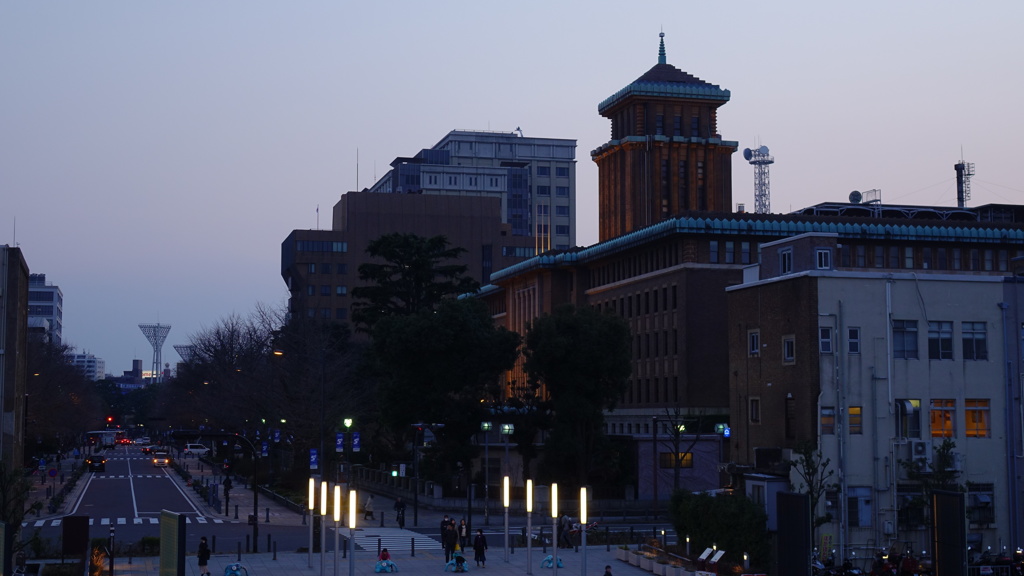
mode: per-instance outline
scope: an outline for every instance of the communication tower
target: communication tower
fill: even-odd
[[[774,163],[774,159],[770,154],[767,146],[763,145],[754,150],[748,148],[744,149],[743,155],[745,160],[755,167],[755,214],[766,214],[770,213],[770,190],[769,165]]]
[[[161,357],[161,350],[167,336],[171,328],[171,325],[151,324],[140,324],[139,327],[152,346],[154,351],[152,369],[152,383],[158,383],[162,381],[162,375],[161,368],[162,364]]]
[[[975,167],[974,163],[967,163],[962,160],[954,165],[957,179],[957,197],[958,207],[964,208],[966,201],[970,201],[970,180],[975,174]]]

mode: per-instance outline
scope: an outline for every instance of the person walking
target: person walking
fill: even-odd
[[[364,505],[364,520],[374,520],[374,510],[373,506],[374,496],[371,494],[369,494],[366,499]]]
[[[198,567],[200,576],[208,576],[210,573],[208,569],[208,564],[211,554],[210,550],[207,543],[207,537],[201,537],[197,553]]]
[[[478,567],[485,567],[486,559],[487,542],[482,529],[478,529],[473,544],[474,555],[476,563]]]
[[[406,504],[399,495],[394,504],[393,508],[396,514],[396,520],[400,529],[404,529],[405,523],[405,518]]]
[[[457,529],[459,540],[460,548],[464,551],[468,550],[469,544],[469,536],[468,527],[465,519],[461,519]]]
[[[605,567],[605,571],[603,576],[612,576],[612,570],[610,565],[606,565]]]
[[[448,524],[445,529],[442,536],[442,543],[444,547],[445,557],[445,562],[446,564],[453,559],[456,546],[458,542],[457,533],[454,526],[450,524]]]

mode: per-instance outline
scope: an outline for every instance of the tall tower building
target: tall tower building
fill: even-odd
[[[723,140],[717,132],[717,108],[730,100],[730,92],[682,71],[667,63],[663,33],[661,33],[658,63],[640,77],[599,104],[598,112],[612,121],[611,140],[590,153],[599,170],[599,240],[605,241],[662,221],[687,210],[729,212],[732,204],[731,155],[738,149],[738,142]]]
[[[62,341],[62,292],[59,286],[46,282],[46,274],[33,274],[29,277],[29,288],[28,309],[30,329],[33,333],[38,333],[46,340],[59,346]]]

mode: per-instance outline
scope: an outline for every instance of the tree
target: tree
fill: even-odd
[[[793,450],[797,458],[788,462],[793,468],[801,483],[793,487],[795,491],[807,494],[810,500],[810,508],[813,514],[817,513],[819,503],[827,491],[835,489],[836,484],[829,480],[835,475],[835,471],[830,468],[831,460],[824,457],[823,453],[810,442],[803,442]],[[831,513],[827,512],[821,516],[814,516],[812,524],[812,540],[816,540],[817,528],[833,519]]]
[[[477,299],[449,300],[410,315],[392,315],[378,319],[373,329],[372,353],[380,376],[381,421],[393,431],[412,431],[409,425],[416,422],[441,423],[445,426],[435,430],[440,468],[447,472],[452,463],[469,461],[477,451],[468,440],[479,431],[478,424],[483,416],[484,402],[496,395],[500,375],[513,366],[518,354],[519,336],[503,328],[496,327],[485,304]]]
[[[5,553],[2,562],[5,574],[13,573],[11,560],[15,552],[25,547],[28,542],[21,542],[17,537],[27,512],[31,509],[37,510],[42,507],[40,502],[34,502],[29,508],[25,505],[31,491],[30,480],[16,467],[10,467],[4,462],[0,462],[0,521],[6,524],[3,546]]]
[[[614,409],[626,387],[631,368],[629,327],[622,318],[590,308],[576,308],[567,304],[554,310],[552,314],[539,317],[528,325],[525,348],[525,369],[532,385],[543,384],[550,399],[555,418],[554,428],[545,446],[545,469],[555,478],[564,474],[581,485],[586,485],[590,474],[596,465],[594,455],[599,451],[602,434],[604,411]]]
[[[717,543],[718,549],[733,552],[733,556],[725,559],[739,563],[739,550],[748,553],[753,566],[767,566],[770,559],[770,543],[767,530],[767,516],[763,508],[742,495],[715,495],[678,490],[673,493],[669,509],[670,519],[678,535],[689,536],[696,550],[708,548]]]
[[[478,291],[479,284],[465,275],[467,266],[448,262],[459,257],[466,250],[458,247],[449,247],[446,236],[436,236],[427,238],[412,234],[393,233],[382,236],[369,244],[367,252],[371,257],[383,259],[383,263],[369,262],[359,266],[359,278],[367,284],[351,290],[356,301],[352,307],[352,320],[361,330],[370,331],[377,321],[387,316],[405,316],[434,308],[447,298]]]
[[[956,482],[960,474],[955,465],[953,452],[956,446],[955,442],[948,437],[938,446],[933,448],[934,453],[930,462],[924,458],[915,458],[908,460],[899,460],[900,465],[905,469],[908,479],[918,484],[921,492],[900,509],[901,522],[908,524],[924,524],[927,519],[926,513],[930,510],[932,492],[937,490],[954,491],[963,491],[963,486]]]
[[[88,380],[80,370],[68,363],[67,357],[72,351],[71,346],[64,344],[59,345],[37,338],[30,338],[27,350],[28,378],[26,385],[26,458],[34,456],[33,451],[53,452],[74,445],[83,431],[97,428],[105,415],[97,386]]]

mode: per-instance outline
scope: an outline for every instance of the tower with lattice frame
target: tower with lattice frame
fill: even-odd
[[[161,372],[162,360],[161,355],[162,347],[171,328],[171,325],[163,325],[159,324],[140,324],[139,327],[153,348],[152,383],[158,383],[162,381],[162,370]]]

